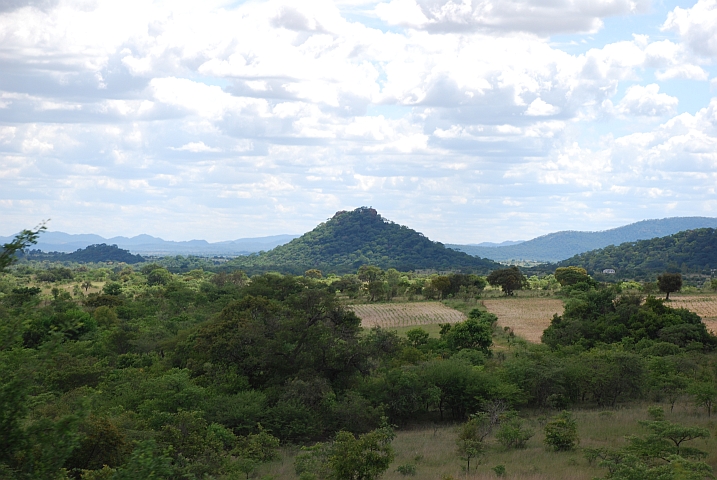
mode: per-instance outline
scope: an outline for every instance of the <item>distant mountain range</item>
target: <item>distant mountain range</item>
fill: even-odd
[[[567,259],[581,253],[613,245],[671,235],[683,231],[704,228],[717,228],[717,218],[705,217],[675,217],[655,220],[646,220],[609,230],[593,232],[563,231],[549,234],[527,241],[512,245],[502,246],[480,246],[447,244],[446,246],[478,257],[491,259],[495,261],[502,262],[523,260],[527,261],[556,262]]]
[[[230,256],[241,255],[270,250],[279,245],[285,244],[299,235],[280,235],[241,239],[211,243],[204,240],[178,241],[167,241],[160,238],[144,234],[128,238],[122,236],[107,238],[92,234],[69,234],[61,232],[45,232],[40,235],[38,243],[30,248],[50,252],[70,253],[89,246],[101,244],[114,245],[137,254],[148,255],[197,255],[201,256],[216,255],[226,255]],[[0,245],[10,242],[14,237],[0,237]]]
[[[484,274],[502,266],[490,260],[477,258],[449,248],[438,242],[431,241],[422,234],[408,227],[397,224],[384,218],[373,208],[362,207],[351,211],[341,211],[306,234],[270,251],[259,254],[235,258],[226,264],[226,268],[239,268],[251,274],[267,271],[277,271],[285,273],[302,274],[309,269],[318,269],[325,273],[354,273],[363,265],[374,265],[385,269],[394,268],[400,271],[408,271],[421,269],[444,270],[462,270]]]

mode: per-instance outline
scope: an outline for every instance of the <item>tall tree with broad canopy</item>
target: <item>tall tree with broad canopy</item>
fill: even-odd
[[[560,267],[555,270],[555,279],[563,286],[573,285],[577,283],[589,281],[590,277],[584,268],[573,266],[569,266],[567,267]]]
[[[512,266],[508,268],[496,270],[490,273],[487,278],[488,283],[494,286],[500,286],[506,296],[512,296],[515,290],[520,290],[526,285],[527,281],[526,277],[521,273],[517,266]]]
[[[682,275],[679,273],[665,273],[658,276],[657,280],[658,284],[658,287],[661,292],[666,293],[666,297],[665,300],[669,300],[669,295],[670,293],[679,291],[682,287]]]

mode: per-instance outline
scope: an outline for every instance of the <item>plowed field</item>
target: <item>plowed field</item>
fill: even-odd
[[[563,304],[561,300],[541,298],[503,298],[486,300],[482,302],[488,311],[498,316],[498,326],[512,328],[515,334],[530,342],[539,343],[544,329],[548,327],[554,314],[562,315],[563,311]]]
[[[466,319],[464,314],[437,302],[421,302],[417,303],[375,304],[362,304],[349,306],[362,321],[362,326],[366,328],[377,326],[384,328],[407,327],[405,326],[445,323],[456,323]]]
[[[699,315],[709,330],[717,334],[717,296],[674,296],[668,303],[669,306],[675,308],[685,308]]]

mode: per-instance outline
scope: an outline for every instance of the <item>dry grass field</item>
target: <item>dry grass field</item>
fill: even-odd
[[[713,295],[686,295],[682,296],[673,296],[669,302],[669,306],[676,308],[684,308],[698,314],[706,325],[708,329],[717,334],[717,296]]]
[[[524,450],[511,450],[501,447],[492,436],[487,440],[488,448],[475,469],[473,461],[470,475],[464,469],[465,465],[456,452],[457,426],[448,424],[396,430],[397,436],[392,444],[397,455],[389,469],[381,478],[385,480],[430,480],[453,479],[489,480],[498,478],[491,468],[503,464],[508,472],[505,478],[519,480],[587,480],[606,476],[607,470],[587,461],[581,448],[590,447],[620,447],[626,444],[624,437],[628,435],[646,435],[646,431],[638,425],[638,420],[647,420],[647,404],[637,404],[615,410],[578,410],[573,412],[577,422],[580,444],[577,450],[570,452],[547,451],[543,443],[544,435],[538,418],[541,412],[534,412],[534,417],[526,421],[535,432]],[[714,424],[705,414],[696,412],[692,406],[680,401],[673,414],[669,413],[669,406],[664,406],[667,420],[686,425],[706,427],[713,433],[710,439],[691,441],[689,445],[709,452],[706,462],[713,467],[717,466],[717,439],[714,434]],[[260,474],[269,474],[268,478],[281,479],[296,479],[293,464],[296,448],[284,450],[282,459],[261,467]],[[413,464],[416,468],[416,476],[405,476],[396,471],[399,465]]]
[[[497,316],[499,327],[511,327],[516,335],[530,342],[539,343],[542,333],[549,325],[554,314],[562,315],[563,311],[563,300],[548,298],[527,298],[510,298],[488,299],[481,301],[487,310]]]
[[[363,304],[347,306],[362,320],[362,326],[366,328],[377,326],[384,328],[392,328],[444,323],[453,323],[464,321],[467,317],[462,313],[437,302],[418,302],[416,303]]]

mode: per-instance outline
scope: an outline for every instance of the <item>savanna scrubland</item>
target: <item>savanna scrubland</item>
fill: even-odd
[[[80,265],[24,262],[7,269],[0,279],[1,470],[3,478],[177,478],[473,478],[708,478],[717,463],[713,404],[717,398],[717,340],[695,313],[678,307],[680,296],[667,303],[643,292],[640,283],[599,284],[576,268],[561,284],[554,275],[521,277],[509,296],[481,276],[464,274],[415,274],[364,266],[354,274],[324,277],[317,269],[300,276],[267,273],[248,277],[240,271],[217,273],[194,270],[178,275],[156,263]],[[435,310],[437,303],[459,316],[447,321],[424,320],[402,325],[364,325],[356,312],[404,305]],[[541,342],[525,340],[506,312],[547,301],[565,304],[549,321]],[[690,298],[715,299],[712,291],[691,289]]]

